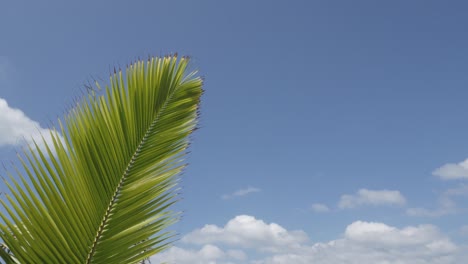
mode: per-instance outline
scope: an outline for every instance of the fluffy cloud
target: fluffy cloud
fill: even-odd
[[[415,246],[421,246],[429,248],[435,253],[439,253],[443,254],[452,252],[458,248],[447,238],[441,235],[439,231],[435,226],[429,225],[422,225],[415,227],[406,227],[402,229],[395,228],[382,223],[356,221],[347,227],[345,232],[345,236],[348,240],[357,242],[363,244],[381,247],[389,249],[396,248],[409,248]]]
[[[449,163],[442,166],[433,171],[433,175],[440,177],[440,178],[445,180],[460,179],[464,179],[468,178],[468,159],[465,160],[459,163]]]
[[[407,201],[399,191],[387,190],[376,190],[360,189],[356,194],[352,195],[342,195],[338,205],[338,207],[342,209],[346,209],[353,208],[365,205],[375,205],[373,206],[382,205],[404,205]]]
[[[226,194],[221,197],[224,200],[233,198],[238,197],[245,196],[252,193],[260,192],[261,190],[257,188],[253,187],[246,187],[248,188],[238,190],[231,194]]]
[[[315,212],[320,212],[318,213],[325,212],[329,212],[330,210],[328,206],[324,204],[318,203],[314,203],[313,205],[312,203],[311,209]]]
[[[185,249],[177,247],[173,247],[166,251],[160,254],[156,255],[151,258],[151,263],[158,263],[167,262],[177,264],[181,263],[202,264],[231,264],[236,263],[230,261],[242,261],[246,259],[246,255],[243,251],[239,250],[230,250],[224,251],[218,247],[210,244],[207,244],[199,250]]]
[[[223,227],[219,227],[215,225],[205,225],[203,228],[195,230],[182,238],[182,242],[193,244],[198,244],[221,243],[232,246],[236,246],[246,248],[257,248],[263,251],[276,252],[285,250],[289,248],[297,248],[302,243],[308,241],[306,233],[302,231],[289,231],[277,224],[273,223],[267,224],[262,220],[258,220],[251,216],[245,215],[240,215],[231,220]]]
[[[39,123],[26,116],[21,110],[10,107],[5,99],[0,98],[0,147],[9,145],[14,146],[30,144],[34,141],[39,144],[40,149],[44,147],[42,138],[43,136],[46,142],[51,143],[52,140],[49,129],[42,128]]]
[[[198,250],[175,247],[152,258],[153,263],[159,263],[165,261],[175,264],[201,263],[220,264],[238,264],[242,263],[259,264],[339,264],[343,263],[352,264],[370,263],[381,264],[446,264],[463,263],[468,256],[466,248],[455,244],[435,226],[429,225],[410,226],[402,228],[393,227],[383,223],[356,221],[347,226],[342,237],[328,242],[312,244],[303,231],[289,231],[276,224],[268,224],[251,216],[243,216],[232,219],[222,228],[212,225],[208,225],[189,234],[182,239],[182,245],[195,244],[202,248]],[[248,254],[239,248],[247,249],[253,253]],[[273,251],[267,249],[274,247],[282,247]],[[228,249],[221,249],[222,245],[231,247]],[[290,246],[286,243],[294,244],[296,246]]]

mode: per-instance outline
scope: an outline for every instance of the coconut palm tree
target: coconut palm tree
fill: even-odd
[[[189,59],[171,55],[161,58],[155,57],[129,65],[124,72],[115,70],[110,79],[110,85],[90,93],[70,111],[51,134],[53,142],[36,142],[19,156],[20,164],[14,172],[8,172],[9,180],[5,181],[10,193],[3,195],[0,201],[4,208],[0,212],[0,233],[1,237],[0,256],[5,263],[106,263],[139,263],[170,246],[175,235],[166,229],[177,220],[178,214],[170,210],[177,197],[177,181],[184,167],[183,158],[188,146],[188,137],[195,128],[203,82],[195,73],[187,70]]]

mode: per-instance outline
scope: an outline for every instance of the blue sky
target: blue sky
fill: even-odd
[[[183,220],[174,227],[180,234],[181,239],[172,250],[152,259],[154,264],[165,259],[177,263],[273,263],[345,263],[343,259],[365,263],[461,263],[468,245],[468,161],[468,122],[468,70],[467,3],[463,1],[212,1],[79,1],[71,3],[59,2],[10,1],[0,4],[0,161],[13,161],[23,136],[45,129],[66,111],[88,81],[99,78],[105,84],[113,66],[122,67],[140,57],[177,52],[192,56],[194,65],[205,79],[205,93],[201,107],[200,129],[196,132],[189,159],[190,165],[183,178],[183,199],[176,208],[185,212]]]

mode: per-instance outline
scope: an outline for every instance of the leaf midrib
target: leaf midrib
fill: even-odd
[[[125,170],[110,202],[97,233],[86,261],[86,264],[90,264],[96,252],[96,249],[104,231],[104,227],[107,223],[109,219],[111,212],[114,206],[121,189],[125,181],[128,176],[130,170],[139,154],[142,147],[146,141],[148,136],[150,132],[153,128],[155,124],[159,121],[161,115],[166,109],[166,107],[171,100],[177,89],[180,85],[176,85],[173,90],[173,91],[169,93],[169,96],[164,104],[158,112],[155,118],[146,131],[145,134],[139,144],[132,156]]]

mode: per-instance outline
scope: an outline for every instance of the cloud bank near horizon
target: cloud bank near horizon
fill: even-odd
[[[352,264],[364,263],[437,264],[445,264],[462,263],[468,256],[467,246],[455,244],[447,235],[443,233],[434,225],[426,225],[408,226],[400,228],[377,222],[355,221],[346,227],[342,236],[330,241],[312,243],[308,235],[303,230],[288,230],[277,223],[267,223],[250,215],[239,215],[228,221],[225,226],[206,225],[189,233],[182,238],[181,243],[160,254],[151,257],[152,263],[160,263],[165,261],[169,263],[186,264],[190,263],[201,264],[239,264],[243,263],[256,264],[306,264],[310,263],[329,264],[347,263]],[[465,226],[459,230],[466,230]]]

